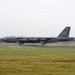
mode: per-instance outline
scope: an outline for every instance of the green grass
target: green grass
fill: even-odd
[[[70,46],[72,47],[65,46],[55,47],[44,46],[46,47],[27,48],[14,48],[0,47],[0,75],[75,75],[75,47]]]

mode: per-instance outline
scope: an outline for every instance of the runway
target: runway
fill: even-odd
[[[17,46],[19,45],[15,43],[0,43],[0,49],[2,47],[15,48],[36,48],[42,46],[40,43],[26,43],[21,46]],[[45,44],[45,46],[43,47],[48,46],[75,46],[75,41],[68,41],[66,42],[62,42],[50,43]]]
[[[35,46],[7,46],[10,48],[35,48]]]
[[[65,42],[60,42],[50,43],[46,45],[48,46],[75,46],[75,41],[67,41]]]

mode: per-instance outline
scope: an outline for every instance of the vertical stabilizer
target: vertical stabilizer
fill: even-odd
[[[70,29],[72,27],[66,27],[59,35],[58,37],[69,37]]]

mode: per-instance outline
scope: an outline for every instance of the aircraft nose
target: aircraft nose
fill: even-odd
[[[2,40],[3,42],[7,40],[5,38],[1,38],[1,42]]]

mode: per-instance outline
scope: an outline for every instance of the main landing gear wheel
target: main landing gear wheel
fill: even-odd
[[[45,46],[45,43],[44,42],[40,42],[41,45],[44,46]]]
[[[21,46],[22,46],[22,43],[21,42],[17,42],[18,45]]]

